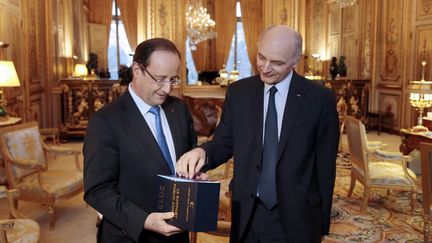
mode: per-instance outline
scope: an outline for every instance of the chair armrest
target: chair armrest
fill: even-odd
[[[8,160],[16,166],[22,169],[27,169],[34,170],[43,171],[46,169],[40,164],[39,164],[37,160],[27,159],[15,159],[11,160]]]
[[[55,155],[61,155],[59,156],[66,155],[71,155],[80,154],[81,152],[72,148],[67,147],[53,146],[49,146],[45,144],[44,147],[45,151],[46,151]]]
[[[49,153],[53,154],[54,155],[62,156],[73,155],[75,158],[75,165],[77,169],[77,170],[82,171],[84,171],[83,170],[79,162],[79,155],[82,153],[79,151],[69,147],[51,146],[46,145],[44,142],[42,142],[44,150]]]
[[[378,158],[385,160],[403,160],[405,159],[402,153],[398,152],[384,151],[379,149],[374,151],[373,150],[373,154]]]

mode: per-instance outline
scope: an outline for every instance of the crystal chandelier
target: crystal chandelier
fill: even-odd
[[[342,9],[343,8],[349,7],[355,4],[357,0],[338,0],[336,1]]]
[[[207,13],[207,9],[202,6],[200,0],[192,0],[187,2],[186,18],[187,34],[189,38],[189,42],[191,50],[196,50],[196,45],[199,43],[208,39],[211,39],[216,37],[215,25],[215,21],[210,18],[210,14]]]
[[[412,85],[409,86],[410,92],[409,100],[411,105],[412,106],[418,109],[419,115],[418,119],[418,123],[414,128],[413,126],[413,131],[418,132],[428,131],[428,128],[422,125],[423,121],[423,117],[424,109],[432,107],[432,91],[430,85],[432,82],[430,81],[426,81],[424,75],[425,70],[424,69],[426,65],[426,61],[424,59],[421,63],[422,67],[422,77],[420,81],[411,81]]]

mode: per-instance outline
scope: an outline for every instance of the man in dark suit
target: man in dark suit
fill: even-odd
[[[103,215],[98,231],[98,242],[189,242],[188,233],[165,222],[175,216],[172,212],[160,213],[154,212],[158,190],[156,182],[157,174],[175,175],[175,161],[180,155],[196,146],[197,139],[193,129],[193,122],[186,105],[178,99],[169,95],[174,85],[180,82],[178,75],[180,71],[180,55],[178,49],[171,41],[160,38],[145,40],[136,48],[132,66],[133,79],[125,93],[112,103],[107,105],[94,114],[89,122],[83,149],[84,157],[84,173],[85,201]]]
[[[213,140],[183,155],[177,163],[177,173],[182,176],[191,178],[201,171],[214,168],[225,162],[232,156],[234,157],[234,174],[232,182],[232,215],[231,242],[320,242],[322,236],[329,233],[330,217],[335,176],[335,163],[339,138],[338,119],[334,93],[318,83],[300,76],[292,69],[300,61],[302,49],[302,39],[299,33],[285,26],[273,26],[263,32],[258,43],[257,62],[259,74],[234,83],[228,88],[220,122],[215,131]]]

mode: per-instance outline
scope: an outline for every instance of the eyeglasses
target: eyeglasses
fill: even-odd
[[[168,83],[171,85],[178,85],[181,81],[180,77],[176,76],[172,77],[168,79],[168,77],[155,78],[142,64],[138,63],[139,66],[141,70],[146,72],[151,78],[152,79],[155,81],[156,85],[161,86],[163,86]]]

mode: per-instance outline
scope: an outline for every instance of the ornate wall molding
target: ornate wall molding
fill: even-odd
[[[432,19],[432,0],[417,0],[416,9],[416,19],[419,20],[423,20]]]
[[[396,82],[400,83],[402,68],[402,45],[403,39],[402,39],[404,11],[404,5],[402,0],[385,0],[383,3],[384,16],[383,23],[383,40],[382,47],[383,53],[381,61],[380,76],[383,81]]]

